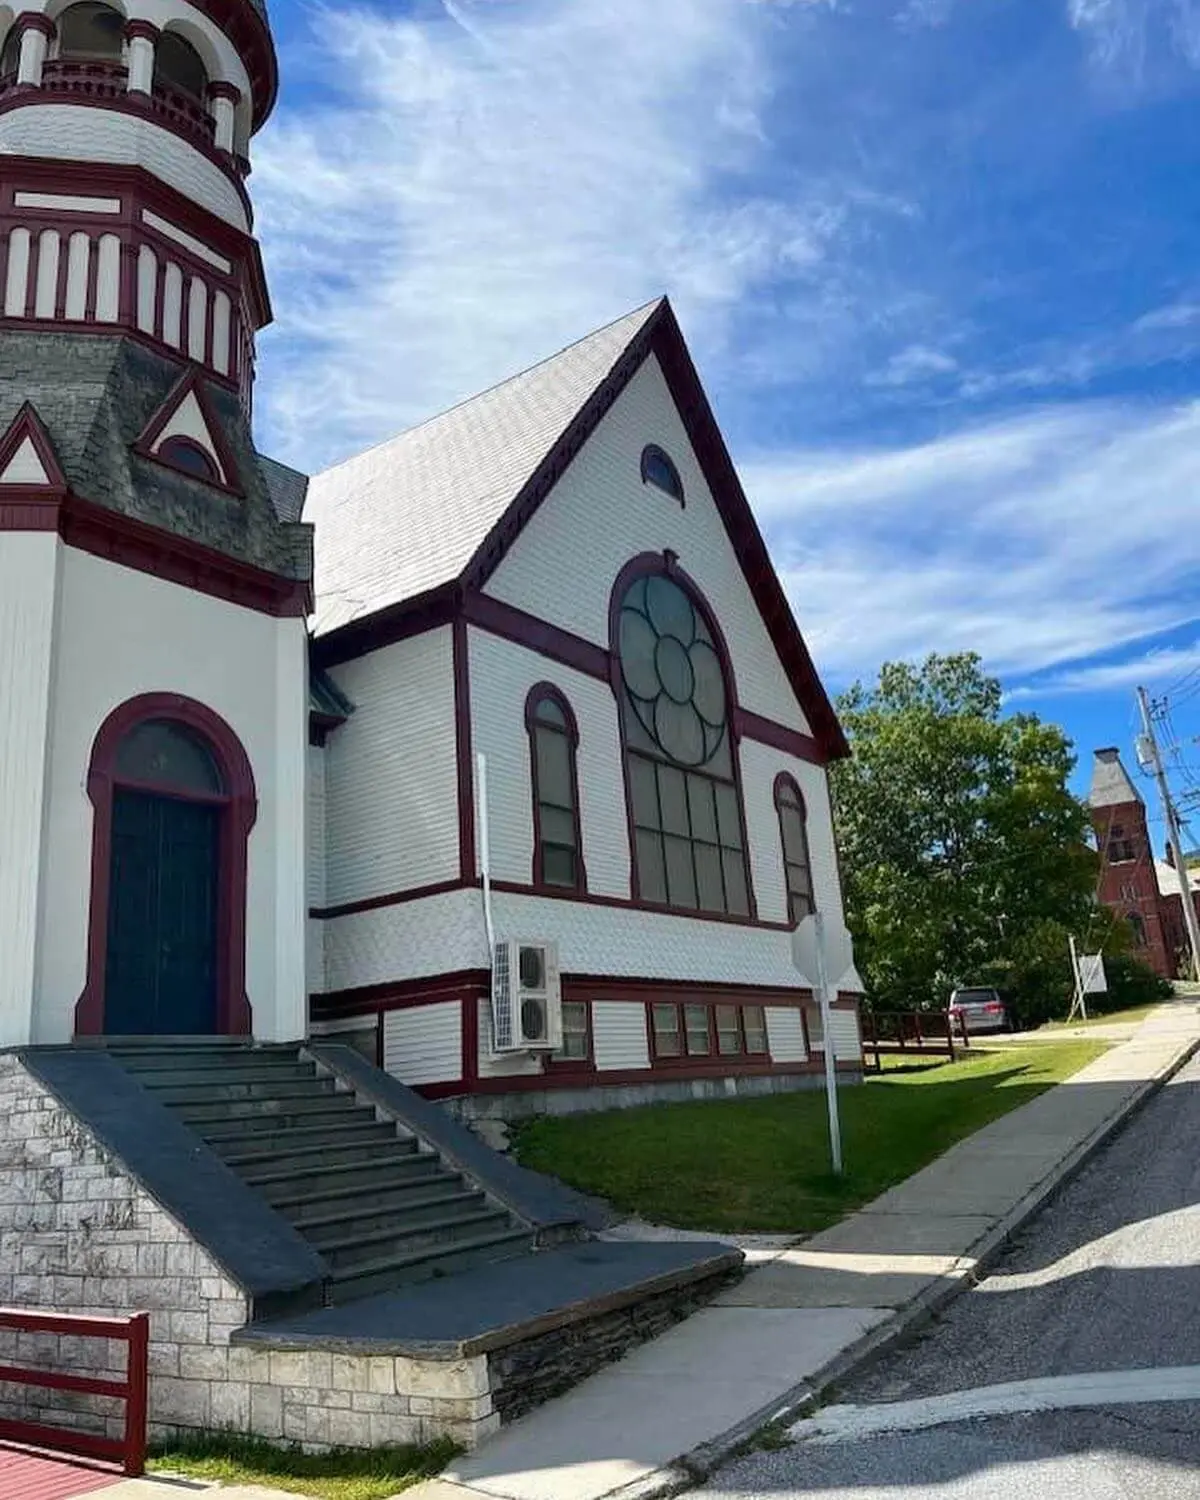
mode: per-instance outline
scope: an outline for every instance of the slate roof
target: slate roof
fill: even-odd
[[[258,463],[278,517],[282,522],[300,522],[309,484],[308,476],[264,455],[258,454]]]
[[[1131,803],[1141,803],[1143,799],[1126,772],[1117,748],[1109,747],[1095,751],[1092,779],[1087,801],[1092,808],[1124,805]]]
[[[1178,870],[1168,861],[1156,859],[1154,863],[1159,892],[1163,897],[1181,894],[1181,883]],[[1188,872],[1190,888],[1194,891],[1200,891],[1200,870],[1189,868]]]
[[[663,302],[659,298],[594,333],[539,364],[372,449],[311,478],[303,518],[316,524],[316,612],[312,627],[317,636],[456,580],[558,439]]]
[[[205,393],[236,463],[244,498],[216,495],[208,486],[140,456],[132,447],[180,381],[180,365],[131,338],[0,329],[0,434],[4,433],[27,399],[47,430],[71,490],[85,500],[184,537],[281,577],[307,581],[313,575],[310,528],[277,515],[273,494],[253,446],[249,424],[235,391],[205,380]]]

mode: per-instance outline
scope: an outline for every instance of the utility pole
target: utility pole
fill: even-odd
[[[1193,978],[1200,981],[1200,924],[1198,924],[1188,870],[1184,862],[1178,822],[1156,737],[1147,692],[1143,687],[1138,687],[1137,692],[1143,727],[1137,746],[1138,759],[1143,768],[1150,769],[1155,776],[1163,809],[1169,843],[1180,882],[1181,898],[1192,958]]]

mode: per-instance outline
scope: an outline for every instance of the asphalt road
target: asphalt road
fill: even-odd
[[[708,1500],[746,1500],[758,1496],[828,1497],[853,1492],[857,1500],[890,1500],[935,1492],[939,1500],[979,1500],[1028,1496],[1030,1500],[1154,1500],[1167,1496],[1200,1500],[1200,1057],[1187,1066],[1020,1236],[986,1280],[956,1302],[920,1338],[892,1354],[831,1397],[833,1404],[788,1447],[750,1455],[714,1478],[704,1492]],[[1000,1415],[955,1422],[951,1395],[1054,1376],[1041,1390],[1044,1411],[1019,1411],[1027,1392],[989,1395]],[[1102,1403],[1093,1405],[1094,1383],[1080,1378],[1106,1371]],[[1158,1400],[1168,1385],[1191,1399]]]

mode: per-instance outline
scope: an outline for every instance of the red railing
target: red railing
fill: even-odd
[[[40,87],[43,93],[85,102],[96,101],[141,113],[181,129],[211,149],[215,132],[214,121],[202,102],[167,86],[158,78],[154,79],[152,96],[128,93],[128,75],[125,65],[105,60],[56,59],[44,62]],[[0,97],[17,90],[28,91],[29,85],[18,85],[16,73],[0,78]]]
[[[0,1330],[122,1341],[128,1346],[124,1380],[112,1380],[66,1374],[49,1370],[0,1364],[0,1381],[51,1390],[109,1397],[125,1402],[124,1433],[122,1439],[8,1418],[0,1418],[0,1440],[119,1463],[128,1477],[139,1477],[144,1473],[147,1439],[149,1315],[144,1312],[120,1319],[0,1308]]]
[[[954,1062],[956,1031],[961,1047],[968,1048],[970,1044],[966,1019],[948,1010],[927,1012],[863,1012],[861,1019],[864,1059],[873,1062],[876,1070],[880,1070],[882,1054],[944,1055]]]

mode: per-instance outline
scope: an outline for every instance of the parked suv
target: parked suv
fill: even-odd
[[[950,1010],[952,1023],[960,1033],[965,1029],[968,1038],[979,1034],[1009,1031],[1013,1029],[1008,1010],[999,992],[995,988],[973,987],[954,988],[950,998]]]

